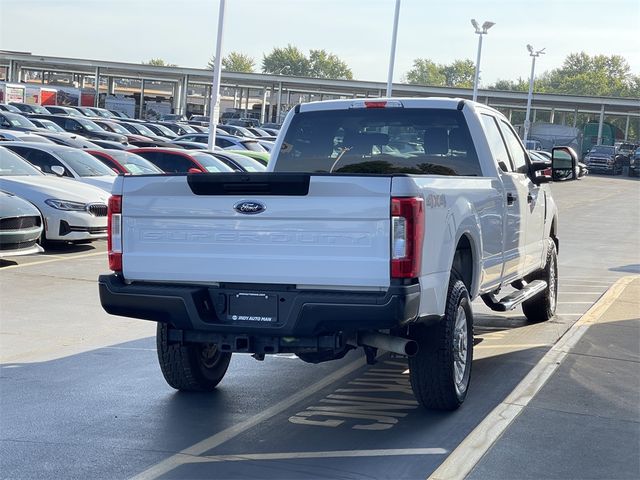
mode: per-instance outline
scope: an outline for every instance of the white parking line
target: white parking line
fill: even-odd
[[[154,465],[132,478],[132,480],[143,480],[156,479],[184,463],[191,463],[192,459],[226,442],[247,430],[281,413],[292,406],[365,365],[366,360],[362,357],[331,374],[320,381],[304,389],[244,421],[232,426],[209,437]]]
[[[638,276],[627,276],[619,279],[560,339],[542,358],[504,401],[497,406],[458,446],[428,478],[428,480],[437,480],[464,479],[486,453],[524,409],[557,369],[571,350],[585,333],[591,324],[597,321],[622,293],[628,284],[635,280]]]
[[[409,448],[407,449],[386,449],[364,450],[326,451],[297,452],[275,453],[223,455],[192,457],[189,463],[221,462],[234,461],[276,460],[282,460],[320,458],[370,457],[398,456],[413,455],[443,455],[449,452],[445,449],[441,448]]]

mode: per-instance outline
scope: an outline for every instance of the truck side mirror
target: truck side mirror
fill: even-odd
[[[575,180],[579,177],[576,171],[577,165],[577,156],[571,147],[554,147],[552,150],[552,177],[553,181],[560,181]]]

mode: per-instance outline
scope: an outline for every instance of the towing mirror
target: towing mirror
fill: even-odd
[[[552,169],[550,163],[532,163],[530,168],[532,173],[532,177],[531,179],[534,184],[538,185],[551,182],[553,180],[552,173]]]
[[[571,147],[554,147],[552,150],[552,177],[553,181],[561,181],[574,180],[578,178],[578,175],[576,171],[577,165],[577,156]]]

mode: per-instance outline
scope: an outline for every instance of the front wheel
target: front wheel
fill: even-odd
[[[443,410],[455,410],[463,403],[469,386],[473,353],[473,320],[468,291],[462,281],[452,278],[449,285],[447,302],[444,319],[432,326],[416,325],[412,332],[412,338],[418,342],[419,350],[415,356],[409,357],[410,381],[415,397],[422,406],[428,409]]]
[[[543,280],[547,282],[547,287],[539,294],[530,300],[524,302],[522,305],[523,312],[529,322],[540,322],[550,320],[555,314],[557,304],[558,282],[557,257],[557,251],[555,242],[549,237],[547,248],[547,256],[545,268],[534,273],[527,277],[527,281],[539,280]]]
[[[160,367],[165,379],[170,386],[181,391],[208,392],[213,391],[226,373],[231,357],[231,352],[221,352],[215,344],[189,344],[169,343],[168,335],[170,326],[165,323],[158,323],[156,337],[157,351]]]

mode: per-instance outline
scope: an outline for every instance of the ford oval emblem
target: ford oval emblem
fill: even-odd
[[[253,214],[258,214],[266,210],[266,206],[260,202],[254,201],[243,201],[234,205],[234,209],[239,213],[252,215]]]

